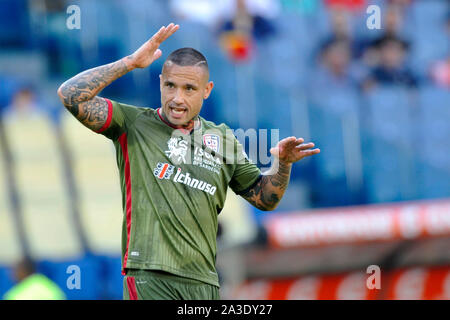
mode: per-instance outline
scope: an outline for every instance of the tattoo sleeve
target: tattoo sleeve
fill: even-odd
[[[82,123],[93,130],[98,130],[106,123],[108,106],[105,100],[96,96],[100,91],[112,82],[132,70],[126,64],[128,57],[112,63],[87,70],[77,75],[63,83],[58,90],[58,94],[62,102],[71,113]]]
[[[292,165],[278,162],[273,166],[269,173],[265,173],[257,184],[251,189],[242,194],[242,197],[258,209],[268,211],[275,209],[285,192],[289,183],[291,168]],[[274,173],[274,167],[279,167]]]

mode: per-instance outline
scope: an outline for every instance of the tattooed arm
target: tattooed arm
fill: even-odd
[[[95,131],[99,130],[106,123],[108,112],[108,107],[105,100],[96,96],[99,92],[112,82],[122,76],[136,68],[143,68],[147,67],[154,61],[160,57],[162,53],[158,46],[178,29],[179,25],[170,24],[169,26],[163,27],[138,49],[131,55],[112,63],[87,70],[77,75],[63,83],[58,90],[58,95],[65,106],[77,119],[87,127]]]
[[[106,123],[108,112],[108,106],[105,100],[96,96],[99,92],[113,81],[132,70],[131,66],[127,66],[128,57],[118,61],[102,66],[85,71],[68,80],[62,84],[58,90],[58,94],[63,104],[79,121],[87,127],[95,131],[99,130]]]
[[[275,156],[275,161],[269,171],[264,173],[259,181],[254,187],[242,194],[243,198],[257,208],[264,211],[270,211],[275,209],[279,203],[289,183],[292,164],[306,157],[320,153],[319,149],[308,150],[315,146],[313,143],[303,144],[303,138],[288,137],[282,140],[276,146],[269,151]]]
[[[283,196],[289,182],[292,164],[288,163],[280,163],[277,161],[279,164],[277,172],[272,174],[268,173],[264,173],[258,183],[251,189],[241,196],[258,209],[265,211],[270,211],[275,209]],[[273,168],[278,167],[275,163],[269,171],[273,171]]]

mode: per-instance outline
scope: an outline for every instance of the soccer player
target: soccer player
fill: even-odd
[[[124,213],[122,243],[122,272],[124,276],[124,299],[219,299],[219,282],[215,267],[216,251],[217,217],[224,205],[228,185],[236,193],[261,210],[273,210],[281,199],[288,185],[292,163],[321,151],[311,143],[304,144],[302,138],[290,137],[279,141],[276,147],[270,150],[276,159],[270,171],[262,174],[256,165],[250,162],[243,151],[242,147],[225,124],[217,125],[198,116],[204,100],[208,98],[214,85],[209,79],[208,63],[201,53],[191,48],[182,48],[171,53],[164,63],[160,77],[161,107],[157,109],[137,107],[121,103],[97,96],[99,92],[113,81],[137,68],[146,68],[163,54],[158,46],[180,28],[172,23],[163,27],[131,55],[112,63],[84,71],[63,83],[57,91],[64,106],[86,127],[111,139],[114,143],[119,171]]]

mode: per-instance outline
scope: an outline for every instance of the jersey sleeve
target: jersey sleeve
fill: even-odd
[[[115,101],[110,100],[106,98],[104,98],[108,105],[108,114],[107,119],[104,126],[95,132],[103,135],[108,138],[112,140],[117,140],[122,134],[128,130],[134,121],[137,117],[144,109],[138,107],[120,103]]]
[[[250,161],[245,152],[242,146],[235,137],[235,158],[237,161],[233,175],[229,183],[230,188],[237,194],[241,195],[254,186],[260,179],[262,177],[260,169],[255,164]]]

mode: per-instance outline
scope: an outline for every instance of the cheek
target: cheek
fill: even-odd
[[[202,94],[197,94],[191,97],[190,96],[189,102],[192,107],[196,109],[202,108],[201,107],[203,102],[203,98]]]
[[[169,92],[166,91],[168,90],[165,90],[161,91],[161,101],[165,103],[166,102],[171,100],[171,96]]]

